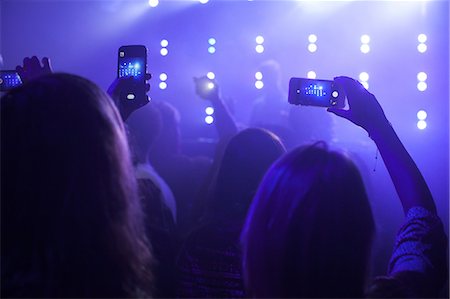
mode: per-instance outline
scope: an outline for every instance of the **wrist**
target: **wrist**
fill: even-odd
[[[373,127],[369,130],[367,130],[368,133],[370,138],[376,143],[391,135],[392,133],[396,134],[390,122],[386,120],[383,122]]]

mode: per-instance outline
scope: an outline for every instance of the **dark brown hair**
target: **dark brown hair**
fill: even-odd
[[[249,294],[255,297],[328,297],[363,297],[372,237],[374,230],[374,223],[370,206],[360,174],[353,162],[338,152],[330,151],[323,142],[314,145],[296,149],[279,159],[267,172],[252,203],[242,234],[244,272]]]
[[[148,296],[151,285],[149,266],[152,258],[143,229],[141,208],[136,193],[136,184],[130,160],[127,142],[120,116],[109,96],[89,80],[70,74],[52,74],[37,79],[9,92],[1,100],[1,189],[2,207],[1,211],[2,255],[2,297],[131,297],[139,295]]]

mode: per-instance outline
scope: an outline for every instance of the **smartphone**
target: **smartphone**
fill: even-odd
[[[1,70],[0,73],[0,91],[7,91],[22,84],[21,78],[17,72],[18,71],[12,70]]]
[[[196,93],[202,98],[205,99],[209,99],[210,95],[214,92],[215,92],[216,86],[213,80],[205,76],[199,78],[195,77],[194,76],[194,81]]]
[[[123,95],[129,100],[133,100],[139,95],[145,95],[145,77],[147,70],[147,50],[145,46],[141,45],[128,45],[126,46],[120,46],[118,53],[118,77],[134,77],[133,83],[125,90]]]
[[[333,80],[321,80],[302,78],[296,78],[294,77],[290,79],[289,86],[289,90],[288,103],[296,105],[326,107],[332,107],[345,108],[345,96],[343,91]]]

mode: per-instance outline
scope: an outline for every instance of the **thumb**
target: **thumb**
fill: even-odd
[[[52,68],[50,63],[50,59],[47,57],[43,57],[42,60],[43,67],[46,73],[50,73],[52,72]]]
[[[331,107],[327,109],[327,111],[332,113],[343,118],[350,120],[350,114],[351,114],[350,110],[347,110],[336,108]]]

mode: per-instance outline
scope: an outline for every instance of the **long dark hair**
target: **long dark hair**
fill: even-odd
[[[130,160],[126,136],[120,116],[109,96],[89,80],[70,74],[52,74],[37,79],[7,93],[1,100],[1,171],[2,297],[130,297],[139,295],[148,296],[151,285],[151,275],[148,267],[152,259],[142,224],[142,212],[136,193],[136,184]]]
[[[212,193],[212,211],[214,217],[221,216],[228,218],[244,219],[253,197],[256,193],[257,188],[265,173],[273,163],[286,152],[284,146],[278,137],[269,131],[259,128],[249,128],[240,132],[231,139],[227,145],[218,169],[217,174]]]
[[[247,286],[250,294],[256,297],[363,297],[371,244],[374,228],[372,213],[359,171],[353,163],[342,154],[329,150],[323,142],[311,146],[298,148],[279,159],[267,172],[260,186],[249,211],[242,235],[244,272]]]

